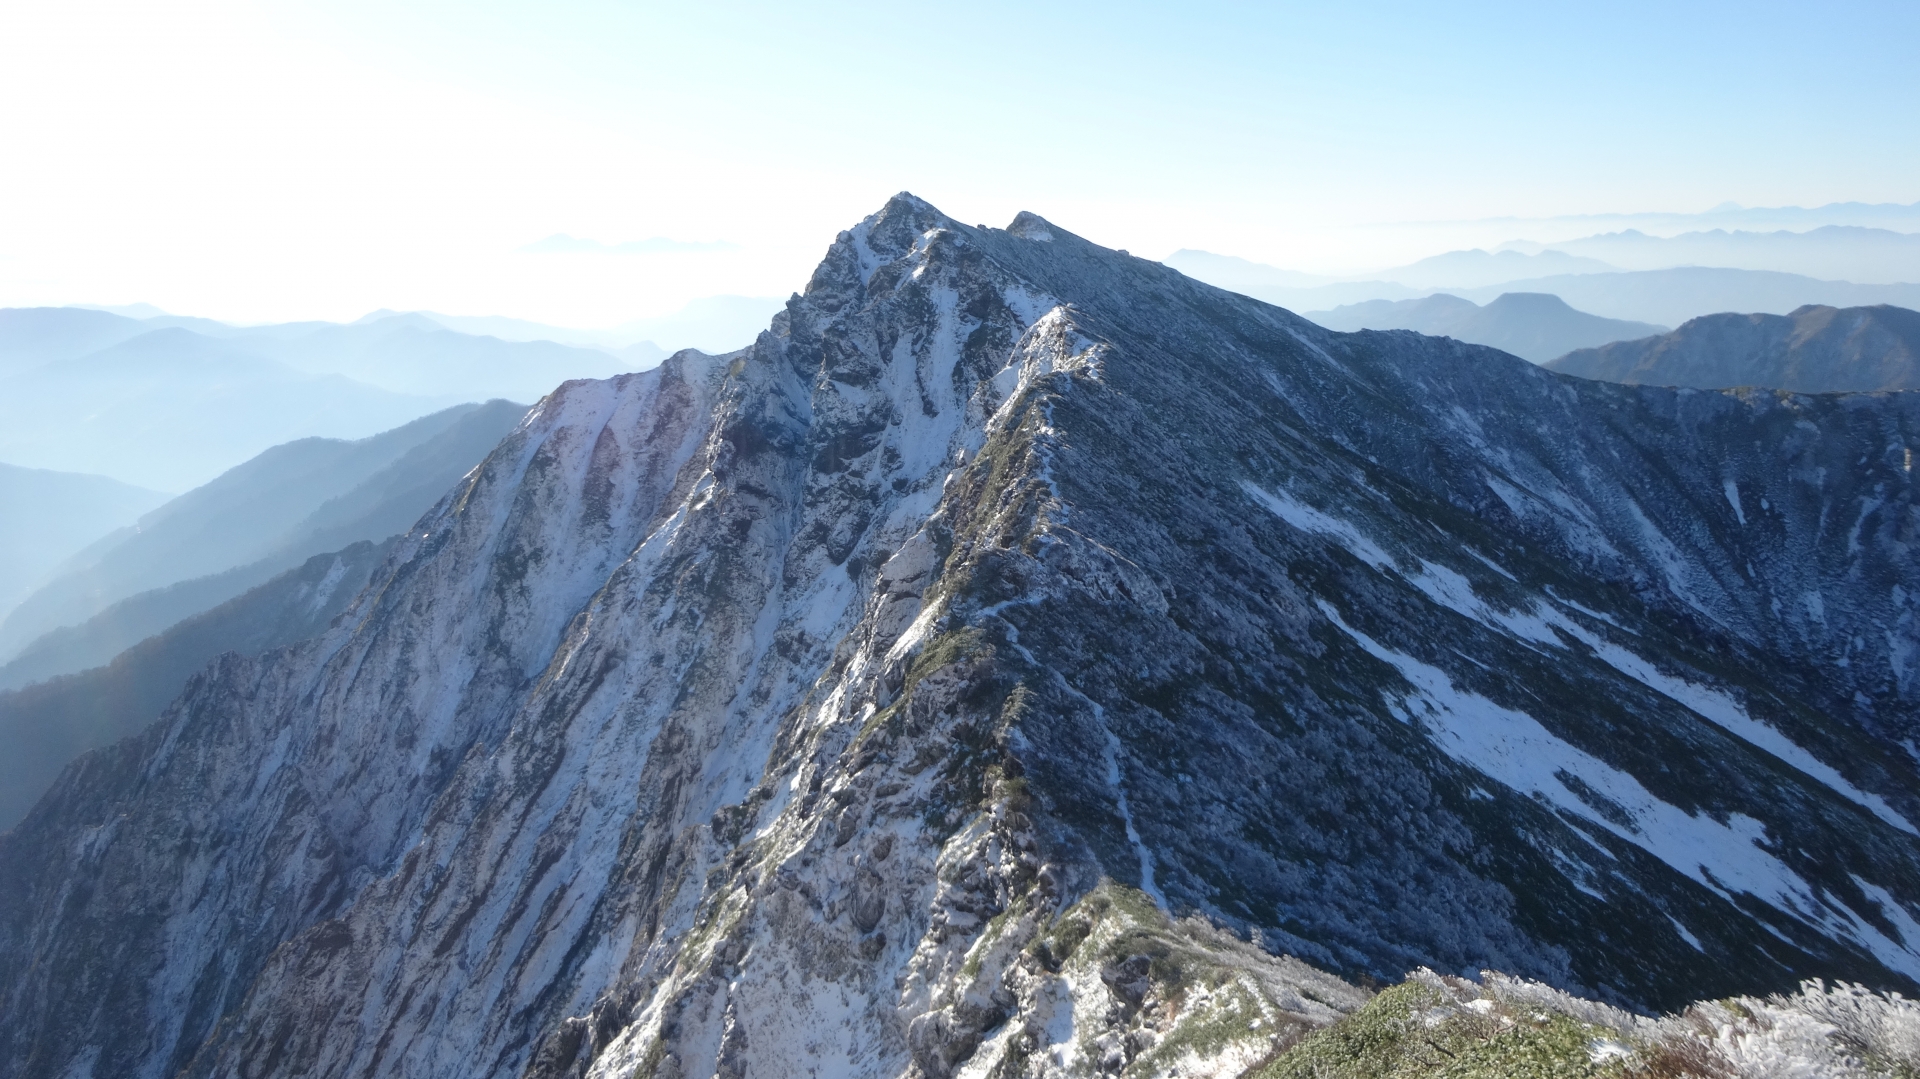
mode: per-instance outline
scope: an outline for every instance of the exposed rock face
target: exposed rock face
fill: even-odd
[[[0,1056],[14,1074],[775,1077],[1240,1073],[1365,999],[1333,976],[1492,966],[1638,1007],[1782,986],[1816,973],[1911,989],[1920,970],[1920,791],[1914,761],[1917,573],[1909,446],[1920,437],[1920,401],[1672,391],[1573,381],[1491,350],[1399,332],[1344,335],[1086,242],[1027,214],[1003,231],[965,227],[906,195],[837,240],[811,282],[750,350],[557,391],[412,533],[328,634],[289,653],[217,663],[148,734],[83,760],[0,849]]]
[[[1718,388],[1757,386],[1804,392],[1870,391],[1920,388],[1920,312],[1882,304],[1864,307],[1802,306],[1786,316],[1763,314],[1718,314],[1692,319],[1670,334],[1576,350],[1547,364],[1548,368],[1581,377],[1636,384]]]

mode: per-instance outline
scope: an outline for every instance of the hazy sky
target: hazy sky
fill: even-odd
[[[1352,271],[1409,260],[1453,245],[1456,234],[1380,227],[1400,221],[1764,205],[1920,200],[1920,4],[1904,3],[1203,4],[767,4],[361,0],[285,4],[9,0],[0,22],[0,304],[151,302],[174,311],[238,319],[350,318],[382,305],[605,326],[716,293],[781,295],[798,288],[834,233],[907,188],[963,219],[998,225],[1027,208],[1100,242],[1154,257],[1187,245],[1314,271]],[[649,249],[617,253],[518,250],[556,233]],[[665,251],[656,237],[706,246]]]

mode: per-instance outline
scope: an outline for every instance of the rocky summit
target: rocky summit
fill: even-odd
[[[1692,391],[1581,381],[1491,349],[1399,331],[1340,334],[1021,214],[1006,230],[964,226],[906,194],[836,239],[811,280],[751,348],[721,357],[683,351],[652,372],[562,385],[399,542],[349,609],[316,639],[263,657],[216,660],[145,734],[83,758],[0,844],[0,1072],[10,1076],[480,1076],[765,1079],[1351,1074],[1408,1031],[1455,1063],[1494,1045],[1559,1045],[1582,1069],[1627,1067],[1654,1012],[1827,978],[1881,1005],[1920,986],[1920,582],[1912,469],[1920,412],[1914,396]],[[1822,984],[1689,1026],[1716,1038],[1775,1009],[1853,1007]]]

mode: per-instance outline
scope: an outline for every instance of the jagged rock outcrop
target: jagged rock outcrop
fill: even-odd
[[[146,735],[84,759],[0,846],[0,1057],[18,1075],[792,1077],[1241,1074],[1361,1005],[1366,995],[1337,978],[1493,967],[1641,1009],[1833,976],[1911,990],[1920,971],[1920,900],[1911,457],[1920,401],[1681,392],[1569,380],[1492,350],[1400,332],[1345,335],[1095,245],[1024,213],[1006,231],[965,227],[904,194],[835,242],[812,280],[751,349],[559,390],[401,542],[352,609],[321,638],[278,655],[216,663]]]
[[[1574,350],[1546,364],[1551,369],[1586,378],[1636,384],[1717,388],[1757,386],[1811,393],[1920,389],[1920,312],[1882,304],[1862,307],[1803,306],[1786,315],[1725,313],[1694,318],[1668,334]]]

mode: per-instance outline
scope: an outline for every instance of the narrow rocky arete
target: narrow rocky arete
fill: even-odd
[[[18,1075],[794,1076],[1241,1073],[1368,999],[1341,979],[1496,968],[1630,1008],[1659,1008],[1827,976],[1910,990],[1920,976],[1920,789],[1915,772],[1916,565],[1910,460],[1920,409],[1907,395],[1720,394],[1584,383],[1491,350],[1401,332],[1340,335],[1021,215],[1006,231],[963,226],[905,194],[837,240],[810,282],[752,348],[722,358],[683,352],[652,373],[563,385],[406,537],[347,614],[319,639],[280,654],[217,662],[147,734],[81,761],[0,848],[0,1058]]]

